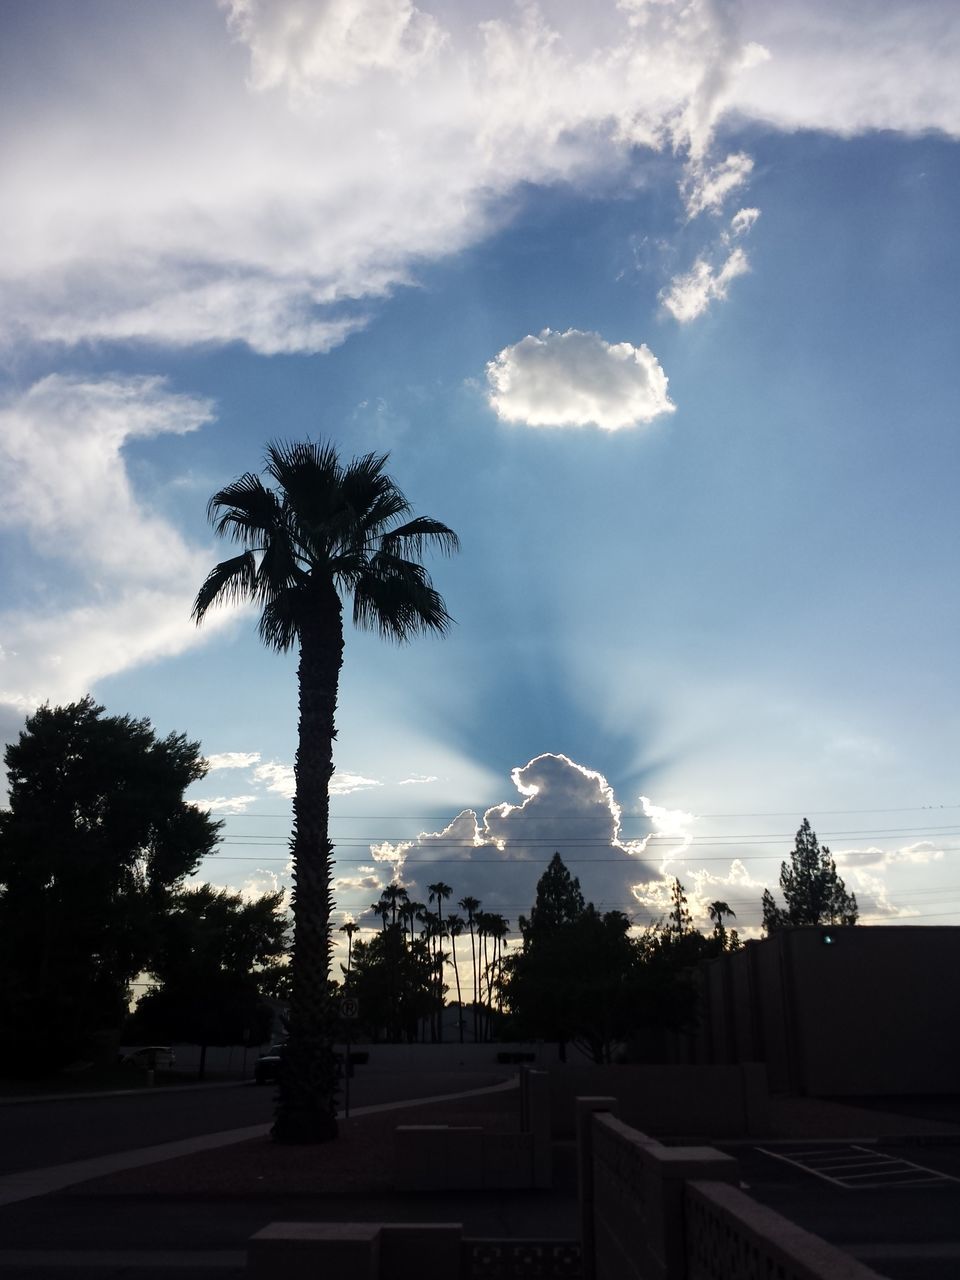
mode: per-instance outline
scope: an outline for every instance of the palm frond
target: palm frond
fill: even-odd
[[[258,625],[258,633],[264,644],[281,652],[290,650],[299,638],[301,618],[300,602],[296,593],[289,590],[281,590],[264,605]]]
[[[252,551],[246,551],[239,555],[219,563],[208,574],[198,593],[191,614],[199,625],[209,608],[215,604],[242,602],[254,596],[257,570],[256,559]]]
[[[276,495],[264,486],[259,477],[252,473],[246,473],[212,496],[207,507],[207,513],[216,533],[253,546],[261,545],[275,529],[280,518],[281,508]]]
[[[402,550],[406,554],[422,555],[427,545],[434,547],[442,554],[450,555],[459,550],[460,543],[456,533],[443,523],[429,517],[418,517],[404,524],[391,530],[383,535],[382,545],[385,550],[396,553]]]
[[[353,621],[358,628],[378,631],[380,635],[401,643],[420,633],[432,632],[443,634],[453,622],[440,595],[433,587],[423,566],[409,562],[398,562],[404,566],[404,570],[384,573],[375,571],[373,565],[357,579],[353,593]]]

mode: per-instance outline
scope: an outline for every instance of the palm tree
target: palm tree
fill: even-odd
[[[709,904],[708,910],[710,919],[715,922],[714,935],[718,940],[722,950],[726,948],[727,936],[723,921],[724,916],[729,916],[735,919],[737,913],[724,901],[718,900]]]
[[[442,911],[442,902],[452,894],[452,887],[441,881],[427,885],[429,902],[437,902],[437,973],[436,978],[438,1009],[438,1038],[441,1042],[443,1038],[443,974],[442,941],[445,932]]]
[[[329,837],[329,797],[339,676],[343,658],[343,603],[352,600],[353,623],[401,643],[419,633],[445,633],[452,620],[419,559],[428,545],[450,554],[458,548],[457,536],[445,525],[429,517],[412,517],[408,501],[385,470],[387,455],[367,454],[344,465],[332,444],[274,442],[267,447],[265,473],[274,487],[248,472],[212,496],[207,510],[216,532],[241,545],[241,553],[214,566],[201,587],[192,611],[199,624],[214,604],[253,600],[261,609],[259,631],[263,643],[282,652],[299,646],[299,738],[296,758],[291,849],[294,868],[292,983],[288,1045],[280,1080],[273,1136],[277,1141],[312,1142],[334,1138],[336,1083],[332,1013],[327,985],[331,946],[330,930],[332,849]]]
[[[358,930],[358,925],[353,921],[347,921],[340,926],[340,932],[347,934],[348,949],[347,964],[345,974],[345,985],[349,985],[351,972],[352,950],[352,940],[354,933]]]
[[[471,943],[471,956],[473,976],[473,1031],[474,1041],[477,1041],[477,1025],[478,979],[474,927],[476,913],[481,910],[481,901],[471,896],[466,896],[457,903],[461,909],[467,912],[467,924],[469,931]]]
[[[447,917],[446,925],[451,941],[451,956],[454,969],[457,992],[458,1024],[459,1040],[462,1045],[464,1038],[462,996],[456,950],[456,939],[463,934],[465,923],[458,914],[452,913]]]

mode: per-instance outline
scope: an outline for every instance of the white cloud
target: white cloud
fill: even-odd
[[[360,774],[337,770],[331,779],[329,787],[330,796],[350,794],[354,792],[382,786],[384,784],[377,780],[368,778]]]
[[[835,852],[834,857],[838,867],[849,868],[903,864],[921,865],[944,860],[944,850],[929,841],[921,841],[896,849],[883,850],[877,847],[869,847],[865,849],[849,849]]]
[[[245,812],[258,798],[254,795],[237,795],[235,796],[219,796],[207,798],[195,798],[191,801],[196,807],[208,812],[213,811],[223,815],[239,814]]]
[[[742,248],[736,246],[717,269],[705,257],[698,258],[690,272],[675,277],[661,294],[662,306],[681,323],[688,323],[705,312],[713,300],[725,300],[731,281],[749,270],[748,258]]]
[[[241,752],[233,751],[212,754],[206,757],[206,763],[209,771],[247,768],[260,762],[262,755],[258,752]]]
[[[730,224],[730,231],[733,237],[738,237],[749,231],[760,216],[760,210],[754,207],[743,207],[732,218]]]
[[[208,552],[189,546],[170,522],[149,507],[133,489],[124,451],[132,441],[194,431],[213,417],[210,401],[173,393],[162,379],[113,377],[96,380],[54,374],[0,401],[0,475],[4,488],[0,527],[16,529],[49,564],[48,575],[39,574],[29,605],[9,602],[0,617],[5,645],[0,661],[0,700],[23,712],[44,700],[63,701],[86,693],[100,679],[150,660],[179,654],[202,639],[190,616],[193,595],[209,568]],[[213,626],[227,625],[222,617]]]
[[[828,0],[747,0],[742,11],[742,29],[770,51],[770,58],[747,69],[731,87],[726,104],[745,115],[791,129],[822,129],[847,134],[878,128],[910,132],[940,129],[956,137],[960,134],[960,94],[956,70],[960,57],[960,29],[955,10],[940,0],[890,0],[880,5],[869,0],[838,5]]]
[[[691,167],[683,186],[688,217],[692,218],[706,210],[718,213],[729,194],[744,184],[752,171],[754,162],[747,154],[740,152],[728,155],[723,161],[711,166],[700,164]]]
[[[437,775],[414,775],[401,780],[396,784],[401,786],[416,785],[424,785],[438,781]]]
[[[285,765],[275,760],[258,765],[254,770],[252,776],[254,781],[263,784],[268,791],[276,793],[291,799],[295,793],[295,775],[293,766]]]
[[[546,329],[538,336],[528,335],[519,342],[502,350],[487,366],[490,405],[501,419],[530,426],[595,424],[608,431],[648,422],[675,409],[667,394],[668,380],[652,351],[644,344],[636,347],[626,342],[610,344],[597,334],[572,329],[562,333]]]
[[[366,303],[411,280],[420,259],[441,257],[474,243],[507,215],[504,198],[519,184],[567,181],[588,186],[596,175],[636,167],[636,146],[674,154],[677,179],[687,153],[704,157],[724,91],[750,57],[729,12],[707,0],[675,5],[607,5],[586,23],[577,7],[496,6],[479,21],[469,7],[437,18],[404,0],[334,0],[321,6],[298,0],[230,0],[222,26],[196,18],[185,41],[183,15],[165,5],[146,10],[137,24],[113,23],[109,6],[67,11],[60,41],[43,45],[49,86],[70,83],[69,111],[55,90],[22,104],[12,81],[3,113],[8,120],[28,118],[6,153],[5,235],[0,250],[0,336],[63,343],[99,339],[186,344],[242,341],[261,353],[326,351],[365,322]]]
[[[26,76],[6,76],[0,131],[5,131],[4,233],[0,251],[0,336],[72,344],[93,338],[172,344],[243,341],[262,353],[326,351],[364,323],[368,304],[413,278],[418,263],[474,244],[506,215],[504,198],[520,183],[571,182],[587,188],[599,173],[635,172],[640,147],[671,157],[695,207],[712,209],[739,181],[736,164],[710,161],[711,138],[722,112],[736,112],[791,127],[941,129],[960,135],[960,99],[956,74],[960,37],[937,0],[836,6],[822,1],[733,6],[709,0],[623,0],[594,7],[585,22],[580,4],[491,4],[480,17],[470,6],[444,6],[441,19],[407,0],[225,0],[219,22],[204,7],[144,6],[133,21],[116,21],[112,5],[92,1],[63,9],[55,42],[41,21],[17,23],[7,34],[11,60],[46,69],[42,97]]]
[[[350,85],[371,72],[386,72],[409,77],[432,59],[444,38],[440,25],[433,16],[422,12],[407,0],[330,0],[321,6],[302,0],[219,0],[237,37],[251,47],[252,81],[259,90],[283,85],[297,94],[312,93],[329,84]]]
[[[425,897],[425,886],[439,875],[453,886],[455,899],[470,895],[482,900],[484,909],[503,912],[515,928],[519,914],[528,912],[535,899],[536,884],[555,851],[559,851],[571,874],[580,878],[583,894],[601,910],[631,910],[631,884],[653,871],[643,856],[657,830],[653,821],[646,819],[639,838],[627,840],[621,833],[621,809],[605,777],[561,755],[546,753],[513,770],[510,778],[522,799],[517,803],[504,802],[487,809],[481,819],[474,810],[464,810],[440,830],[422,833],[414,840],[371,845],[373,861],[388,868],[387,877],[405,884],[413,896]]]

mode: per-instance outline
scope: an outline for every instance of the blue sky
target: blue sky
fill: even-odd
[[[458,624],[451,637],[393,650],[369,635],[347,634],[334,800],[338,913],[357,917],[396,870],[419,896],[438,877],[516,920],[555,847],[597,903],[656,919],[670,878],[680,874],[701,924],[709,899],[727,899],[749,932],[803,816],[810,817],[871,922],[960,923],[956,562],[960,138],[958,15],[948,3],[779,4],[621,0],[586,12],[576,4],[412,4],[397,0],[29,3],[4,5],[0,65],[3,243],[0,250],[0,457],[6,500],[0,516],[0,729],[8,741],[33,705],[84,695],[200,739],[213,767],[195,795],[226,817],[223,846],[201,875],[254,892],[284,883],[296,717],[295,660],[262,651],[249,614],[219,614],[197,633],[188,612],[204,572],[220,555],[204,519],[208,495],[260,461],[269,438],[330,437],[347,455],[381,449],[416,508],[454,526],[464,550],[430,566]]]

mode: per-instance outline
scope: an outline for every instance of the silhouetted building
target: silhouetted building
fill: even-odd
[[[960,927],[858,926],[844,928],[810,927],[786,928],[702,966],[703,1004],[696,1056],[701,1061],[721,1063],[765,1061],[771,1090],[821,1096],[960,1093]]]

